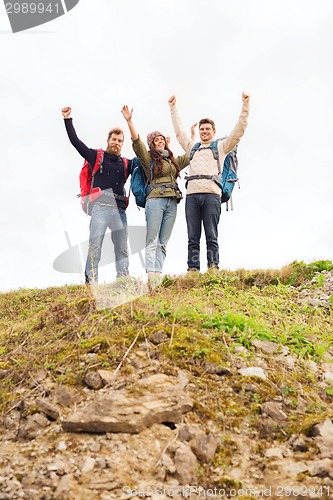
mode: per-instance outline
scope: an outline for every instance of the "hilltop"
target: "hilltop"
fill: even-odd
[[[186,498],[328,498],[333,495],[333,262],[324,260],[311,263],[295,262],[278,270],[211,271],[164,278],[162,285],[155,290],[111,309],[98,309],[90,287],[74,286],[44,289],[22,289],[0,295],[0,419],[0,499],[65,499]]]

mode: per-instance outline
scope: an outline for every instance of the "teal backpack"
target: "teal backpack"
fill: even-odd
[[[132,170],[130,183],[130,187],[135,198],[138,207],[144,208],[146,204],[146,199],[152,190],[157,187],[160,188],[160,193],[163,194],[166,188],[172,188],[177,191],[181,194],[177,183],[153,183],[153,161],[150,162],[150,169],[149,178],[147,178],[138,158],[136,156],[132,161]],[[177,203],[179,202],[181,198],[177,198]]]
[[[238,168],[237,149],[237,144],[235,147],[226,157],[223,166],[223,170],[221,167],[218,150],[218,145],[219,141],[223,140],[227,137],[223,137],[214,141],[208,146],[202,146],[201,143],[195,143],[191,150],[189,157],[191,161],[195,153],[200,150],[207,149],[211,150],[215,160],[217,161],[218,171],[218,175],[201,175],[185,176],[186,184],[187,188],[187,182],[195,179],[212,179],[221,189],[221,203],[226,203],[230,200],[232,192],[236,182],[238,181],[237,172]]]
[[[149,185],[152,179],[152,172],[153,164],[151,163],[150,171],[150,175],[148,180],[140,164],[139,158],[135,157],[132,161],[132,170],[130,182],[130,187],[132,192],[134,196],[138,207],[144,208],[146,203],[146,199],[150,191],[150,187]]]

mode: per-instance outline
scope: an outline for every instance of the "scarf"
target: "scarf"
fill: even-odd
[[[170,155],[169,151],[165,149],[158,149],[156,148],[157,151],[161,154],[162,158],[168,158]]]

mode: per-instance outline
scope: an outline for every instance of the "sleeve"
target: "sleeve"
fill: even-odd
[[[185,155],[178,156],[176,159],[181,171],[184,168],[189,165],[190,161],[189,159],[189,155],[187,154],[183,154]]]
[[[150,156],[145,145],[141,139],[140,140],[140,136],[138,136],[138,138],[132,142],[133,149],[140,162],[141,165],[147,177],[149,176],[150,172],[150,163],[151,161]]]
[[[219,147],[223,148],[224,153],[227,154],[236,146],[244,134],[248,123],[247,120],[249,113],[249,103],[244,103],[242,107],[241,113],[238,121],[236,125],[232,131],[221,143]]]
[[[190,152],[194,144],[194,140],[193,142],[190,137],[186,134],[182,126],[178,113],[176,106],[170,107],[171,111],[171,116],[173,125],[177,140],[187,155],[189,155]]]
[[[65,125],[69,140],[74,147],[83,158],[88,161],[91,166],[93,167],[96,161],[97,151],[93,149],[87,147],[78,137],[75,130],[73,125],[72,118],[67,118],[69,119],[64,119]]]

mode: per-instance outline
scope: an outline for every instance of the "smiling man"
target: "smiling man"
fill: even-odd
[[[126,211],[126,199],[124,185],[132,167],[132,161],[120,156],[124,140],[124,135],[122,130],[118,128],[112,128],[109,133],[107,139],[107,147],[103,154],[103,161],[93,177],[93,183],[92,188],[98,188],[98,198],[94,201],[91,213],[90,230],[88,253],[85,271],[85,278],[86,284],[96,284],[98,280],[98,265],[100,261],[102,246],[105,234],[109,227],[111,231],[111,237],[114,247],[116,271],[117,278],[127,276],[129,272],[129,267],[127,237],[128,236]],[[89,148],[78,138],[72,122],[70,107],[64,107],[62,111],[69,140],[79,153],[89,164],[92,170],[95,166],[98,150]]]
[[[206,238],[207,256],[207,266],[218,268],[219,261],[218,227],[221,211],[221,188],[214,180],[218,172],[217,162],[213,155],[210,145],[214,138],[216,131],[215,123],[210,118],[204,118],[199,121],[200,146],[196,150],[190,162],[189,177],[186,196],[185,209],[188,237],[188,271],[195,270],[200,271],[200,239],[203,224]],[[247,120],[249,112],[249,96],[243,91],[242,98],[242,110],[238,121],[235,127],[229,135],[218,143],[219,164],[223,165],[225,158],[234,148],[238,143],[243,135],[247,126]],[[194,140],[188,137],[181,124],[176,107],[176,97],[171,95],[169,102],[172,120],[177,139],[185,152],[189,155],[194,144]]]

